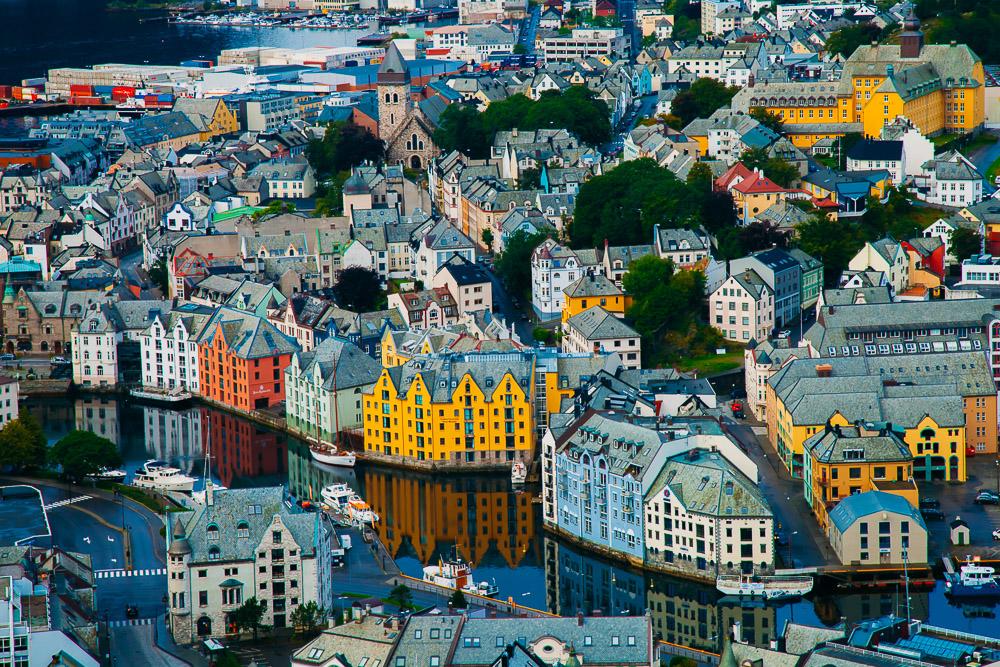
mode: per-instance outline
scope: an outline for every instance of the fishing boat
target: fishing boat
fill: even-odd
[[[356,462],[356,455],[352,452],[335,447],[331,445],[320,443],[314,443],[310,445],[310,453],[312,458],[318,462],[328,465],[340,467],[353,467]]]
[[[744,598],[758,598],[766,600],[775,600],[802,596],[810,592],[813,587],[813,578],[809,576],[764,576],[742,575],[718,575],[717,580],[717,589],[724,594]]]
[[[980,565],[977,558],[968,560],[960,568],[958,572],[945,572],[946,595],[954,599],[971,598],[1000,598],[1000,580],[993,567]]]
[[[164,461],[149,460],[136,473],[132,481],[133,486],[162,492],[175,491],[188,493],[192,491],[196,479],[184,474],[177,468],[170,467]]]
[[[350,486],[345,483],[335,483],[325,486],[321,491],[321,497],[324,503],[335,508],[344,508],[352,498],[359,497]]]
[[[513,485],[520,485],[525,483],[527,475],[527,468],[523,462],[519,461],[515,461],[511,467],[511,480]]]
[[[368,525],[373,524],[379,521],[379,517],[363,499],[356,495],[348,500],[346,507],[346,513],[351,522],[358,525]]]
[[[456,556],[447,560],[440,556],[438,565],[428,565],[423,568],[423,581],[446,588],[457,590],[472,594],[488,597],[498,594],[498,588],[495,582],[481,582],[477,584],[473,579],[471,566],[459,557],[456,549]]]

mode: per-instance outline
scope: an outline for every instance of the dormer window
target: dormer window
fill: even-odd
[[[249,526],[248,522],[244,521],[240,521],[237,525],[237,538],[249,538]]]
[[[219,547],[215,546],[211,546],[208,551],[208,558],[210,561],[219,560],[221,559],[221,553]]]
[[[220,532],[218,525],[214,523],[210,523],[207,528],[207,535],[208,539],[214,541],[218,541]]]

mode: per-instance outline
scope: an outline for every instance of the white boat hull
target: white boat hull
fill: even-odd
[[[312,458],[318,462],[327,465],[342,467],[354,467],[356,462],[356,455],[351,452],[338,452],[334,454],[327,454],[311,448],[310,451]]]
[[[162,492],[167,492],[172,491],[189,493],[193,490],[194,480],[192,479],[188,481],[156,482],[142,480],[134,481],[132,485],[138,488],[150,489]]]
[[[750,581],[736,577],[719,576],[717,580],[717,589],[724,594],[738,597],[771,600],[800,597],[810,592],[814,586],[811,578],[793,578],[767,577]]]

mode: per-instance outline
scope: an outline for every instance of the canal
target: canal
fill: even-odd
[[[496,580],[502,598],[513,598],[518,604],[566,615],[583,613],[640,614],[649,608],[655,629],[662,640],[717,652],[722,636],[738,621],[744,640],[766,646],[789,620],[827,626],[891,613],[906,614],[905,593],[900,586],[871,592],[817,594],[790,604],[744,607],[723,600],[713,586],[638,571],[592,556],[544,533],[541,526],[541,505],[533,501],[538,490],[514,491],[507,476],[439,476],[361,465],[354,469],[336,469],[314,464],[303,442],[226,412],[202,406],[178,410],[148,406],[117,397],[31,398],[25,406],[39,418],[52,442],[74,429],[90,430],[117,443],[130,473],[151,458],[166,460],[197,477],[203,476],[205,443],[211,443],[213,481],[229,488],[283,484],[298,498],[317,498],[324,485],[344,481],[361,494],[379,515],[378,534],[404,573],[420,578],[423,566],[457,552],[474,567],[475,580]],[[959,607],[949,604],[940,583],[932,590],[910,590],[910,614],[935,625],[990,636],[995,635],[996,607]]]

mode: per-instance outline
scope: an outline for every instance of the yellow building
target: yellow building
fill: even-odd
[[[226,106],[220,98],[182,98],[176,100],[173,110],[183,113],[195,126],[199,130],[200,141],[206,141],[215,137],[239,132],[240,128],[239,121],[235,111]]]
[[[534,354],[520,352],[449,354],[417,357],[400,366],[386,368],[363,400],[364,440],[366,454],[399,463],[423,461],[457,465],[500,465],[518,460],[528,463],[533,457],[535,435],[534,404]]]
[[[850,495],[876,490],[903,496],[916,508],[919,503],[919,494],[913,478],[913,458],[902,432],[895,430],[888,424],[861,423],[854,426],[828,425],[805,441],[804,494],[824,534],[829,524],[828,513],[842,499]]]
[[[936,378],[924,384],[917,382],[906,383],[876,375],[854,375],[833,373],[833,364],[807,359],[792,362],[774,374],[767,383],[765,392],[768,438],[782,462],[794,478],[805,478],[805,442],[829,425],[845,427],[860,422],[883,422],[901,430],[914,460],[913,475],[918,479],[964,482],[966,478],[966,425],[965,404],[955,384],[939,383]],[[802,372],[811,364],[816,371],[805,376]],[[835,359],[825,361],[839,363],[845,360]]]
[[[968,46],[953,44],[925,45],[918,20],[911,14],[904,23],[898,44],[862,45],[845,61],[840,80],[835,82],[763,82],[743,88],[734,99],[733,108],[744,111],[754,108],[764,108],[780,117],[789,128],[793,143],[800,147],[810,146],[820,139],[835,136],[836,125],[843,125],[845,133],[859,127],[867,137],[878,138],[882,128],[900,116],[908,118],[926,136],[944,133],[966,134],[983,126],[985,115],[985,81],[982,61]],[[796,126],[803,126],[804,132],[797,131]]]
[[[565,323],[569,318],[582,312],[594,306],[600,306],[609,312],[620,318],[624,317],[626,311],[631,305],[632,299],[611,281],[602,274],[586,274],[564,289],[565,304],[562,313],[562,322]]]

